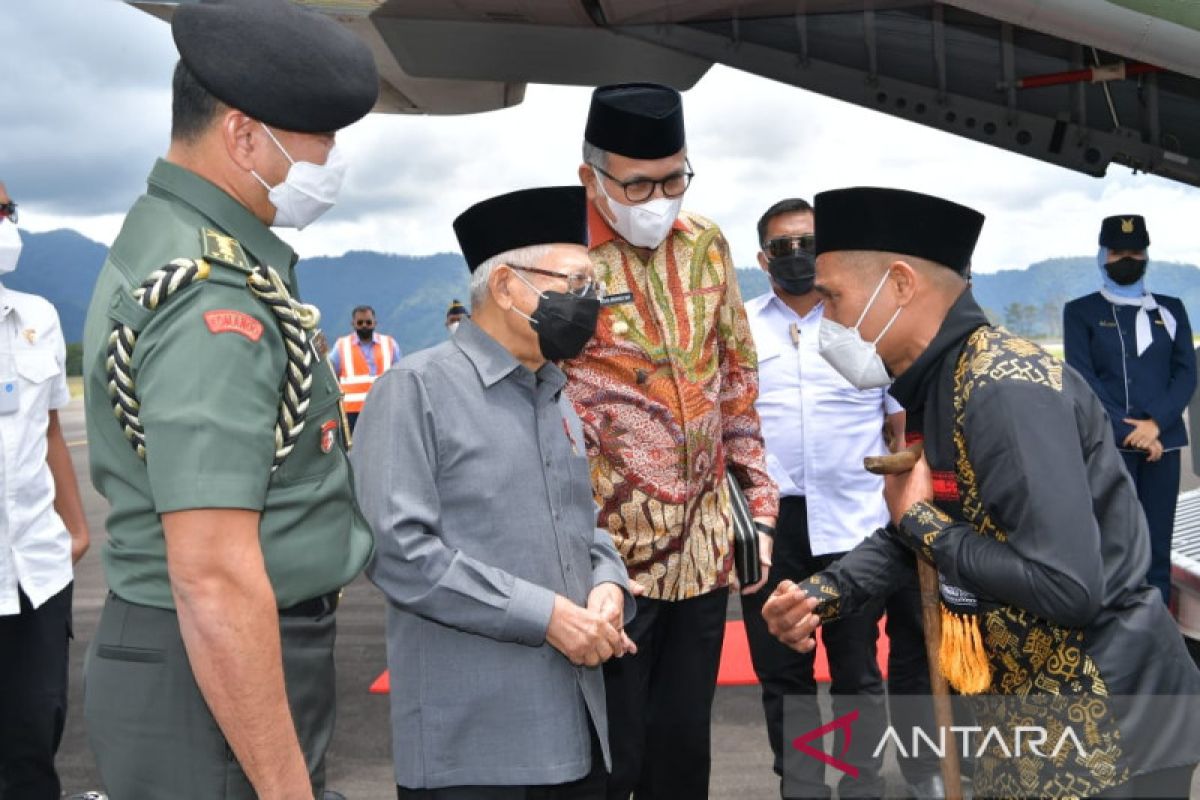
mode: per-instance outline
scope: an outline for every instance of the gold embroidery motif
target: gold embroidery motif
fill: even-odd
[[[1009,758],[992,751],[978,758],[975,777],[976,792],[982,796],[1005,797],[1029,796],[1088,797],[1129,780],[1129,769],[1120,764],[1122,750],[1119,730],[1107,701],[1108,689],[1098,669],[1085,650],[1083,630],[1063,628],[1016,607],[1002,607],[985,613],[981,628],[993,677],[992,692],[1019,697],[1010,714],[977,722],[982,726],[1040,725],[1049,731],[1048,741],[1056,741],[1066,719],[1079,724],[1088,758],[1065,752],[1057,759]],[[954,438],[957,475],[964,518],[978,534],[1006,542],[1008,534],[995,523],[982,501],[976,472],[969,458],[964,431],[966,406],[971,394],[992,381],[1026,381],[1062,391],[1062,363],[1034,344],[1000,329],[981,328],[970,337],[954,373]]]

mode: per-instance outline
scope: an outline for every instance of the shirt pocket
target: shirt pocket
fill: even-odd
[[[53,352],[46,350],[30,350],[15,353],[16,370],[19,376],[30,384],[36,385],[45,383],[58,374],[59,366]]]
[[[275,484],[286,485],[320,478],[328,474],[340,460],[341,440],[341,416],[338,406],[341,395],[340,389],[329,368],[323,360],[314,365],[313,387],[304,427],[292,451],[279,468]]]
[[[31,349],[14,353],[16,371],[22,385],[20,400],[22,413],[43,414],[48,412],[51,399],[51,390],[54,383],[53,379],[59,374],[60,368],[54,353],[48,349]]]

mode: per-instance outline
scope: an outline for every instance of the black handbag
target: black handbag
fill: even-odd
[[[762,573],[758,543],[758,534],[745,496],[732,471],[726,468],[726,479],[730,501],[730,507],[734,530],[734,557],[738,580],[741,587],[751,586],[761,580]]]

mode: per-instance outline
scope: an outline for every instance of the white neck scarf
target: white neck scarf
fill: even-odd
[[[1153,336],[1149,312],[1157,309],[1168,334],[1173,341],[1176,335],[1177,325],[1175,318],[1165,307],[1160,307],[1151,293],[1147,292],[1138,298],[1127,298],[1112,293],[1105,288],[1101,288],[1100,293],[1106,300],[1115,305],[1140,306],[1136,316],[1136,334],[1137,356],[1142,355],[1152,342]]]

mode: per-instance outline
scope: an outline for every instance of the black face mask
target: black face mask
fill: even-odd
[[[540,350],[544,358],[551,361],[557,361],[574,358],[580,353],[595,333],[600,309],[599,299],[595,297],[580,297],[562,292],[544,291],[541,295],[529,323],[537,333]]]
[[[373,325],[368,327],[360,327],[356,328],[357,336],[363,341],[370,341],[373,337],[374,331],[375,329]]]
[[[1105,269],[1110,278],[1119,285],[1126,286],[1134,284],[1144,276],[1147,264],[1147,259],[1141,259],[1127,256],[1106,264]]]
[[[795,253],[791,255],[779,256],[768,260],[768,270],[774,283],[786,293],[798,296],[806,294],[812,290],[815,279],[815,259],[812,255],[805,253]]]

